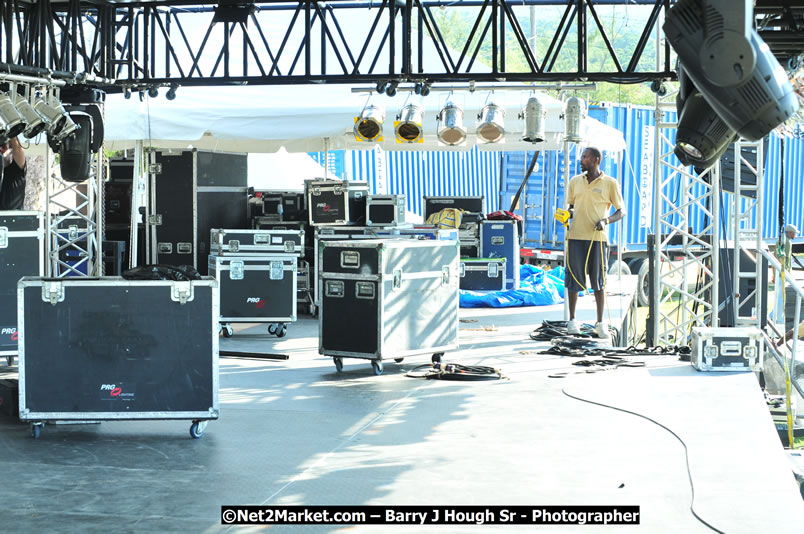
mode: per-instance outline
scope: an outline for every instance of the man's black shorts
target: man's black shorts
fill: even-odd
[[[590,287],[595,290],[602,290],[604,286],[604,278],[603,267],[607,264],[601,258],[608,258],[608,245],[599,241],[577,240],[568,240],[565,276],[565,287],[570,291],[583,291]],[[585,280],[588,274],[588,286]]]

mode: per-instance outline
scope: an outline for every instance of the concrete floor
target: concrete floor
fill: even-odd
[[[384,526],[272,526],[270,532],[478,532],[501,531],[712,532],[693,513],[722,532],[801,532],[804,505],[753,373],[699,373],[673,356],[646,356],[646,368],[622,368],[587,374],[569,358],[538,354],[549,345],[532,341],[528,334],[545,319],[562,319],[563,305],[534,308],[461,310],[460,350],[446,355],[444,361],[499,367],[508,379],[488,382],[457,382],[408,378],[406,372],[429,361],[429,356],[412,357],[399,364],[387,362],[383,376],[375,376],[367,360],[347,359],[342,373],[336,373],[331,359],[318,354],[317,321],[305,316],[290,327],[286,338],[269,336],[264,325],[249,327],[229,339],[221,338],[221,350],[287,354],[289,360],[220,359],[220,420],[210,422],[202,439],[190,440],[187,421],[132,421],[47,426],[39,440],[31,439],[28,425],[0,416],[1,529],[6,532],[257,532],[269,527],[228,527],[220,524],[221,505],[640,505],[641,526]],[[610,310],[613,324],[620,321],[633,293],[634,277],[624,277],[621,286],[611,283]],[[593,297],[581,297],[579,319],[593,318]],[[15,375],[15,368],[3,367],[1,375]],[[558,371],[569,373],[565,378],[549,378]]]

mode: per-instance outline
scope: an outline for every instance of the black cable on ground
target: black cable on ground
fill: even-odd
[[[722,534],[726,534],[712,525],[698,515],[694,510],[695,492],[694,483],[692,477],[689,460],[689,451],[687,445],[681,437],[668,427],[645,415],[625,409],[579,397],[568,393],[566,389],[562,389],[562,393],[571,398],[579,401],[630,414],[644,419],[654,424],[667,431],[679,441],[684,449],[687,472],[692,495],[690,505],[690,510],[694,517],[704,525],[713,531]]]
[[[445,363],[426,364],[420,365],[407,372],[406,376],[414,378],[434,379],[467,381],[488,380],[497,380],[505,378],[499,369],[485,366],[469,366],[453,363]],[[426,372],[417,372],[422,369],[426,369]]]

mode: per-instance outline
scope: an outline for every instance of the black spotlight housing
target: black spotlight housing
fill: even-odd
[[[167,100],[174,100],[176,97],[176,93],[178,86],[177,84],[172,84],[166,93],[165,97],[166,96]]]
[[[429,95],[431,91],[431,84],[429,83],[424,83],[422,86],[421,91],[421,95],[425,97]]]
[[[665,35],[677,54],[689,77],[709,104],[730,128],[746,139],[759,140],[798,111],[798,100],[786,73],[753,26],[753,0],[679,0],[668,12],[663,27]]]
[[[81,127],[62,141],[59,151],[61,176],[63,180],[75,183],[80,183],[85,181],[89,178],[92,155],[91,145],[93,133],[93,121],[91,116],[87,113],[79,111],[74,111],[70,113],[72,120]]]
[[[381,81],[376,83],[376,91],[381,94],[385,93],[386,90],[389,83],[385,81]]]
[[[148,89],[148,96],[152,98],[154,98],[158,97],[159,92],[158,87],[154,86]]]
[[[396,95],[397,94],[398,82],[396,81],[390,81],[386,89],[386,95],[390,97],[392,97]]]
[[[736,137],[736,133],[721,119],[700,92],[695,92],[687,97],[679,111],[679,116],[677,125],[675,154],[684,165],[691,165],[701,169],[710,167],[719,160]]]

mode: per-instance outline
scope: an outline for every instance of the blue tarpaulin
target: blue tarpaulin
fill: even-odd
[[[564,267],[556,267],[548,272],[528,264],[521,264],[520,269],[520,288],[511,290],[488,292],[480,291],[460,290],[460,307],[466,308],[489,307],[503,308],[510,307],[549,305],[563,302],[564,288]]]

